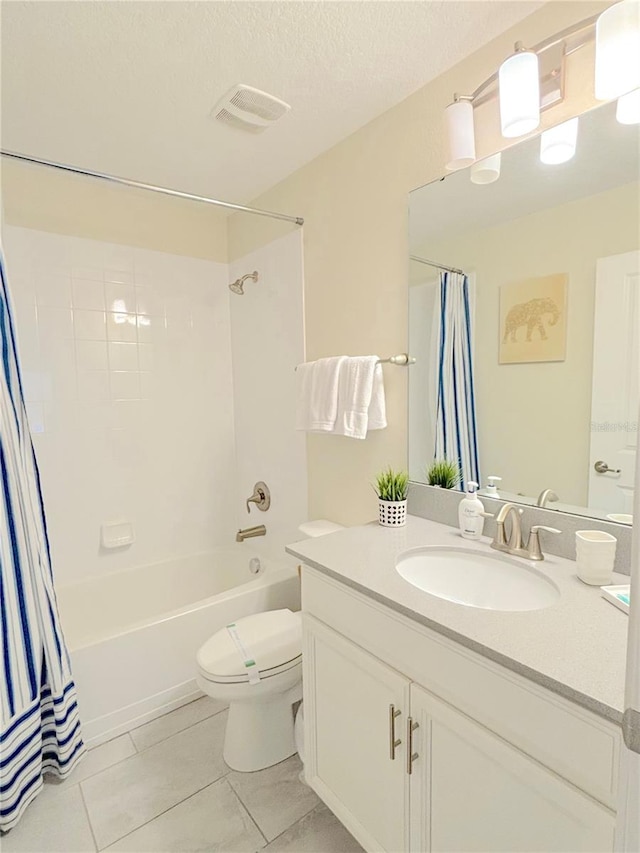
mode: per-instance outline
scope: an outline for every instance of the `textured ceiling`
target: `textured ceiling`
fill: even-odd
[[[2,146],[8,149],[178,189],[238,201],[251,199],[401,100],[543,4],[526,0],[456,2],[407,2],[403,0],[355,2],[251,2],[139,2],[135,0],[116,2],[51,2],[4,0],[2,4]],[[249,135],[212,121],[209,113],[219,97],[238,81],[269,92],[293,105],[290,113],[262,135]]]

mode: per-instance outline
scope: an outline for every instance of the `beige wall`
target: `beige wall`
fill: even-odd
[[[258,206],[305,216],[304,237],[305,267],[305,312],[307,355],[308,360],[339,353],[389,355],[406,350],[408,277],[407,198],[409,191],[443,174],[442,115],[454,92],[471,92],[512,50],[516,38],[532,44],[607,7],[609,3],[551,2],[529,18],[277,185],[254,202]],[[375,497],[370,485],[377,469],[387,464],[406,465],[407,375],[403,368],[385,367],[389,428],[361,441],[329,436],[308,436],[310,515],[352,524],[375,517]],[[543,128],[592,107],[592,55],[587,47],[569,58],[566,101],[543,116]],[[238,225],[238,217],[232,217],[229,224],[229,247],[232,258],[271,239],[273,225],[264,219]],[[495,101],[478,110],[477,148],[480,157],[506,147],[497,130],[497,109]]]
[[[503,476],[502,489],[535,497],[545,488],[554,488],[562,502],[586,507],[588,488],[596,259],[640,248],[639,183],[633,183],[529,215],[495,227],[480,230],[429,246],[431,256],[448,258],[450,263],[476,274],[476,323],[475,356],[478,423],[481,469],[485,480],[488,475]],[[519,364],[498,364],[500,286],[554,273],[568,274],[567,333],[566,359],[559,362]]]
[[[227,217],[218,209],[199,203],[173,198],[152,192],[111,185],[104,182],[2,158],[2,169],[0,176],[4,221],[11,225],[177,254],[224,262],[227,258]]]

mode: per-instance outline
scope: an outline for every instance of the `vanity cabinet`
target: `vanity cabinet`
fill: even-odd
[[[619,731],[614,725],[474,653],[308,567],[303,568],[305,747],[305,774],[310,785],[368,851],[408,851],[485,851],[511,853],[518,851],[613,851]]]
[[[408,851],[408,779],[404,765],[404,751],[400,749],[409,701],[410,681],[374,657],[320,623],[307,625],[308,674],[312,689],[312,726],[305,720],[305,751],[313,765],[314,787],[333,811],[341,818],[368,850]]]

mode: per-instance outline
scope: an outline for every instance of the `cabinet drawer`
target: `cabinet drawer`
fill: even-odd
[[[303,573],[303,609],[353,641],[435,695],[446,701],[609,807],[615,808],[620,731],[618,727],[536,684],[391,610],[387,607],[306,566]]]

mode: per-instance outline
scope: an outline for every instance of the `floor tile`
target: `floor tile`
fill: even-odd
[[[171,853],[175,851],[222,851],[226,853],[252,853],[263,848],[266,842],[226,780],[222,779],[214,783],[109,847],[108,851],[134,853]]]
[[[3,836],[0,842],[2,853],[73,853],[88,853],[96,849],[79,787],[68,780],[60,783],[50,783],[46,782],[42,791],[26,810],[19,824]]]
[[[171,712],[155,719],[131,731],[131,737],[138,751],[145,749],[225,709],[227,704],[206,696],[182,706]]]
[[[100,848],[111,844],[221,777],[228,769],[221,757],[227,713],[223,712],[203,721],[84,781],[81,785],[94,834]]]
[[[299,781],[299,776],[302,766],[298,756],[294,756],[272,767],[252,773],[243,773],[232,771],[227,778],[235,791],[269,842],[283,832],[318,805],[319,800],[316,794],[306,785]]]
[[[89,750],[68,779],[72,782],[78,783],[112,766],[136,753],[136,749],[128,734],[124,734]]]
[[[265,853],[363,853],[363,849],[332,813],[322,803],[297,823],[269,844],[265,849]]]

